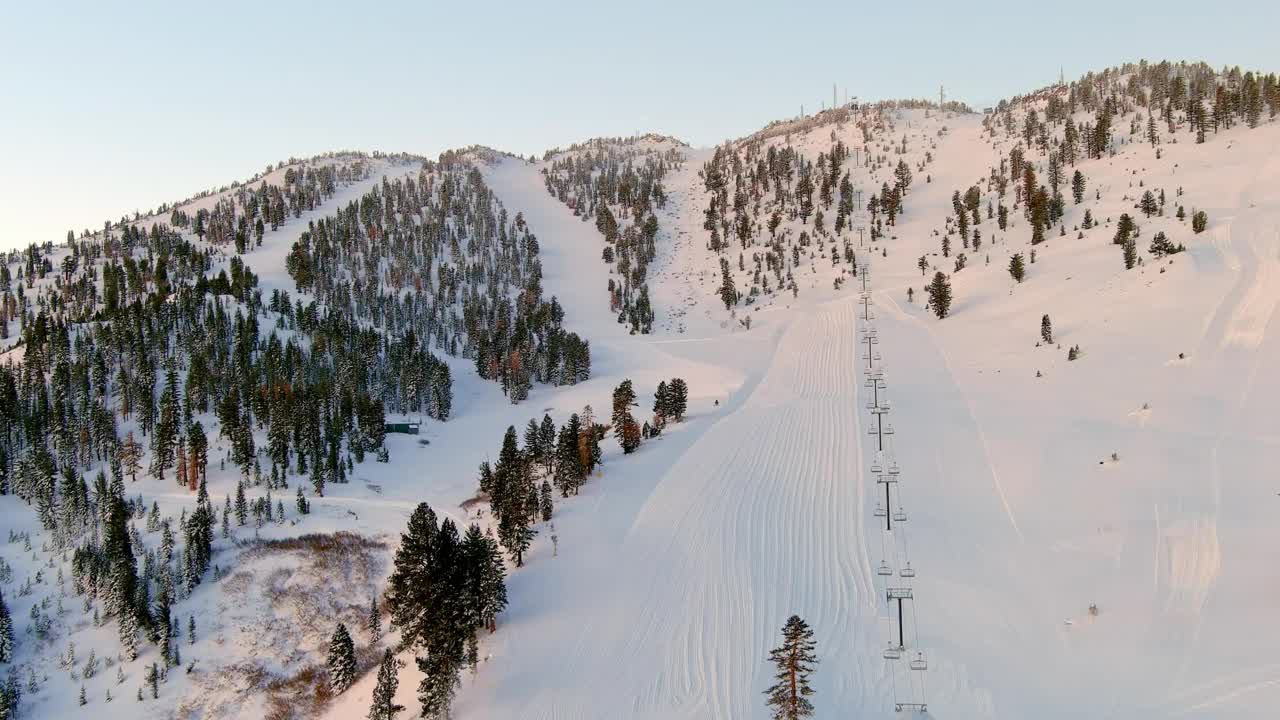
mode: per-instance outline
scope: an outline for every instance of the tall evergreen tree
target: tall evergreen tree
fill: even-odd
[[[1078,169],[1073,173],[1072,184],[1072,193],[1074,204],[1080,204],[1083,200],[1085,188],[1085,178],[1082,172]]]
[[[625,454],[629,454],[635,451],[640,443],[640,427],[629,409],[637,405],[635,393],[630,379],[624,379],[613,392],[612,407],[612,420],[613,430]]]
[[[817,662],[813,632],[799,616],[792,615],[783,627],[783,644],[769,652],[769,659],[775,670],[774,677],[777,682],[765,692],[773,720],[796,720],[813,716],[814,708],[809,698],[814,694],[808,680]]]
[[[1014,253],[1010,258],[1008,269],[1009,274],[1016,282],[1021,283],[1025,276],[1025,265],[1022,253]]]
[[[737,293],[731,270],[727,259],[721,257],[720,262],[722,274],[722,281],[718,291],[719,296],[727,311],[737,303]]]
[[[14,654],[14,629],[10,612],[5,602],[2,591],[0,591],[0,663],[7,663],[12,662]]]
[[[366,618],[366,630],[369,634],[371,639],[371,644],[375,645],[380,641],[382,632],[381,617],[377,601],[376,593],[371,599],[369,609]]]
[[[558,435],[555,454],[556,462],[553,478],[556,487],[564,497],[568,497],[571,492],[575,494],[581,486],[585,475],[585,470],[582,464],[579,449],[579,441],[582,430],[580,416],[574,412],[566,423],[561,427]]]
[[[327,661],[330,688],[334,694],[340,694],[348,689],[355,681],[356,665],[353,640],[344,624],[339,623],[332,635],[328,650]]]
[[[937,317],[942,320],[948,315],[952,299],[950,282],[944,274],[939,271],[934,276],[927,288],[930,306]]]
[[[434,590],[434,551],[438,530],[435,512],[425,503],[420,503],[411,515],[394,560],[394,568],[390,579],[386,598],[392,621],[401,632],[401,647],[417,647],[426,641],[429,620],[425,612],[430,601],[430,595]]]
[[[675,418],[676,421],[682,421],[687,411],[688,397],[688,388],[686,382],[681,378],[677,378],[672,379],[668,386],[668,392],[670,403],[669,415]]]
[[[1136,240],[1131,236],[1126,238],[1122,246],[1122,258],[1126,269],[1131,269],[1135,266],[1137,261]]]
[[[385,649],[380,665],[368,715],[368,720],[395,720],[396,715],[403,711],[404,707],[393,702],[398,688],[398,664],[390,649]]]

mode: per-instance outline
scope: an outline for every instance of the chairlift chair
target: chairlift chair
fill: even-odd
[[[916,671],[923,671],[927,670],[927,662],[922,652],[918,652],[916,657],[909,662],[910,669]]]
[[[916,571],[912,567],[909,561],[908,561],[905,566],[901,569],[899,573],[901,577],[906,578],[914,578],[916,575]]]
[[[887,513],[884,507],[878,503],[873,513],[875,517],[886,517]]]
[[[883,657],[887,660],[897,660],[901,658],[902,654],[902,647],[893,646],[891,643],[883,650]]]
[[[892,425],[886,425],[883,431],[884,434],[889,435],[893,435],[895,431],[894,430]]]
[[[893,521],[901,523],[907,521],[907,515],[903,509],[899,508],[899,509],[893,512],[892,517]]]
[[[892,475],[897,475],[901,472],[899,464],[895,461],[890,461],[887,472]]]
[[[891,567],[887,563],[886,561],[882,560],[882,561],[877,568],[877,574],[881,576],[892,576],[893,572]]]
[[[873,462],[870,467],[870,471],[875,474],[879,474],[883,472],[883,469],[879,459],[873,460]],[[873,431],[871,434],[875,434]]]

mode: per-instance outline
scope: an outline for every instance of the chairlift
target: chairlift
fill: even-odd
[[[927,670],[927,662],[922,652],[918,652],[916,658],[912,659],[909,664],[911,670],[918,671],[923,671]]]
[[[902,648],[891,644],[885,648],[883,652],[883,658],[887,660],[897,660],[901,658],[902,654]]]
[[[892,425],[886,425],[883,431],[884,434],[889,435],[893,435],[895,431],[894,430]]]
[[[878,503],[873,513],[875,517],[886,517],[887,513],[884,507],[879,504]]]
[[[882,466],[879,460],[874,460],[870,467],[870,471],[875,474],[879,474],[883,472]],[[874,431],[870,434],[875,434]]]
[[[916,571],[912,567],[908,560],[905,567],[901,569],[899,573],[901,577],[906,578],[914,578],[916,575]]]
[[[888,473],[892,475],[897,475],[901,473],[899,464],[895,461],[890,461],[888,468]]]
[[[877,569],[877,574],[881,576],[891,576],[893,573],[892,568],[886,563],[888,562],[882,560],[880,564]]]
[[[899,508],[899,509],[893,512],[892,517],[893,521],[901,523],[907,521],[907,515],[903,509]]]

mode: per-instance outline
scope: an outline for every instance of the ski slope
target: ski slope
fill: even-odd
[[[219,669],[249,656],[283,672],[320,657],[332,619],[356,626],[369,596],[382,585],[406,517],[419,501],[460,523],[478,519],[461,504],[475,494],[477,463],[496,456],[503,429],[549,413],[557,424],[589,404],[606,416],[611,390],[631,378],[645,414],[657,382],[680,376],[690,385],[690,416],[625,459],[611,437],[600,472],[574,498],[556,500],[554,530],[542,523],[523,567],[508,574],[510,603],[494,635],[482,634],[480,669],[462,678],[455,718],[766,718],[767,658],[788,615],[799,614],[814,628],[820,661],[813,679],[818,717],[890,718],[896,702],[927,702],[931,716],[956,719],[1074,718],[1248,720],[1273,717],[1280,700],[1280,634],[1273,616],[1280,579],[1274,572],[1280,439],[1271,409],[1280,404],[1280,339],[1273,321],[1280,298],[1280,124],[1223,132],[1204,144],[1162,144],[1162,156],[1121,130],[1116,155],[1080,164],[1090,181],[1087,202],[1067,207],[1067,236],[1050,235],[1019,285],[1005,271],[1010,253],[1031,250],[1020,211],[1006,233],[980,224],[988,244],[958,273],[937,248],[953,192],[979,181],[1010,146],[983,134],[981,117],[900,112],[890,136],[910,135],[912,160],[934,156],[906,198],[907,211],[885,241],[857,245],[876,317],[865,320],[856,282],[833,287],[842,270],[814,261],[796,275],[800,294],[776,293],[728,313],[716,295],[719,259],[705,247],[700,149],[670,178],[657,257],[650,270],[658,333],[632,336],[609,309],[600,234],[545,191],[539,164],[508,157],[486,160],[485,179],[511,213],[521,212],[540,241],[545,290],[564,306],[566,327],[591,340],[593,378],[573,387],[538,386],[517,406],[455,359],[455,415],[446,423],[425,423],[421,439],[391,435],[389,465],[361,464],[348,485],[332,485],[302,525],[263,527],[263,539],[348,529],[386,545],[337,581],[290,557],[250,557],[237,575],[201,586],[180,611],[200,618],[199,639],[183,651],[201,670],[169,680],[162,703],[134,705],[135,666],[105,716],[262,717],[261,699],[239,697],[235,676]],[[1157,187],[1211,217],[1208,231],[1198,236],[1170,216],[1142,219],[1141,250],[1157,228],[1188,251],[1126,271],[1110,235],[1143,187]],[[874,325],[890,411],[885,453],[903,468],[896,496],[909,519],[889,534],[872,512],[880,498],[861,333]],[[388,161],[245,256],[266,290],[293,288],[282,261],[305,224],[412,166]],[[897,630],[878,565],[901,569],[917,570],[905,625],[908,649],[928,655],[929,671],[916,674],[880,655]],[[939,322],[924,306],[919,256],[953,277],[953,315]],[[74,713],[76,684],[54,683],[25,705],[35,718]],[[328,706],[325,718],[364,718],[375,678],[370,673]],[[112,633],[70,606],[66,625],[80,648],[115,648]],[[811,158],[830,145],[830,126],[767,142],[791,143]],[[266,587],[287,570],[295,596],[315,594],[311,605],[275,606]],[[417,673],[409,653],[397,701],[416,710]],[[39,527],[29,510],[0,497],[14,531]],[[893,165],[873,176],[864,165],[851,171],[856,186],[874,192]],[[23,576],[39,564],[12,542],[2,550]],[[167,514],[190,505],[188,495],[148,491]],[[234,472],[210,472],[214,499],[234,488]],[[58,646],[31,660],[55,678]],[[1037,343],[1043,314],[1053,317],[1054,344]],[[1075,237],[1085,207],[1100,225]],[[852,146],[863,142],[851,126],[835,130]],[[30,608],[6,593],[17,618]],[[1065,348],[1079,344],[1082,358],[1068,363]],[[115,680],[89,682],[94,697]]]
[[[1266,413],[1280,389],[1266,369],[1278,350],[1271,322],[1278,297],[1277,127],[1217,139],[1221,146],[1165,145],[1160,181],[1178,182],[1213,219],[1208,234],[1178,233],[1189,252],[1125,273],[1106,229],[1041,245],[1027,282],[1014,288],[1004,269],[1009,252],[1024,251],[1026,226],[994,234],[990,260],[955,274],[953,315],[943,322],[905,298],[907,285],[921,286],[915,258],[932,251],[953,190],[981,176],[993,152],[975,117],[952,117],[927,184],[916,184],[884,257],[866,252],[894,426],[889,452],[901,461],[910,544],[886,535],[871,511],[879,495],[869,468],[876,438],[868,438],[855,290],[803,293],[796,301],[757,312],[750,332],[716,306],[714,262],[698,240],[698,152],[671,183],[672,218],[656,270],[655,298],[689,297],[686,332],[632,340],[606,371],[618,378],[650,369],[657,349],[742,375],[741,383],[712,408],[625,460],[609,460],[600,486],[561,507],[559,557],[541,558],[512,577],[513,608],[479,675],[464,688],[457,710],[462,717],[583,718],[762,718],[770,670],[764,660],[788,614],[799,613],[815,628],[821,662],[813,683],[821,716],[891,717],[895,698],[927,697],[931,715],[954,718],[1261,718],[1280,696],[1280,669],[1270,655],[1280,639],[1267,610],[1280,585],[1266,569],[1274,542],[1276,435]],[[536,168],[505,166],[494,184],[528,214],[555,265],[586,242],[594,259],[600,238],[536,186]],[[878,561],[901,567],[908,549],[916,577],[915,636],[931,662],[923,682],[879,657],[892,629]],[[1103,194],[1094,211],[1100,220],[1128,208],[1121,190],[1133,169],[1151,163],[1137,146],[1084,167]],[[1068,364],[1064,349],[1034,346],[1042,313],[1052,314],[1059,344],[1082,344],[1082,359]],[[548,271],[548,287],[564,296],[604,294]]]

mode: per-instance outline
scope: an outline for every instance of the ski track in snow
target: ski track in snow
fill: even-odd
[[[616,563],[618,577],[599,580],[613,588],[601,598],[601,616],[585,624],[566,646],[567,674],[581,678],[583,686],[624,682],[619,696],[629,698],[629,707],[613,717],[745,717],[756,709],[758,691],[767,681],[761,661],[773,644],[776,628],[793,612],[804,616],[823,639],[823,661],[857,669],[826,692],[858,700],[876,687],[878,669],[864,662],[874,655],[875,592],[862,529],[864,487],[862,483],[856,373],[842,361],[855,355],[853,302],[839,302],[791,324],[762,379],[737,407],[717,421],[662,475],[626,532]],[[594,717],[599,709],[578,705],[560,693],[540,693],[520,713],[522,717]],[[672,589],[680,588],[680,607],[670,606]]]

